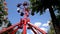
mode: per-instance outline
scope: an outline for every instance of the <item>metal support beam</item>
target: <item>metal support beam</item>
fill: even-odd
[[[23,25],[24,23],[23,28],[23,34],[26,34],[26,19],[24,19],[24,21]]]
[[[30,23],[27,24],[33,27],[37,30],[43,34],[46,34],[46,32],[42,30],[38,27]]]
[[[31,30],[35,33],[33,34],[37,34],[37,33],[31,26]]]

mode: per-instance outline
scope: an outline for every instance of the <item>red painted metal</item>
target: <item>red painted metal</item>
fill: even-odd
[[[18,29],[13,30],[11,34],[15,34],[18,30],[20,28],[16,28]]]
[[[31,26],[31,30],[35,33],[33,34],[37,34],[37,33]]]
[[[23,30],[23,34],[26,34],[26,21],[27,23],[26,19],[24,19]]]
[[[21,23],[16,23],[18,24],[15,24],[3,30],[0,30],[0,34],[7,31],[12,29],[19,25]]]
[[[43,34],[45,34],[47,33],[38,27],[30,23],[27,24],[30,25],[30,26],[35,28],[37,30]]]

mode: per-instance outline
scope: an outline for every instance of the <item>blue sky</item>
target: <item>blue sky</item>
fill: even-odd
[[[17,9],[16,5],[19,3],[24,3],[22,2],[26,1],[30,2],[27,0],[6,0],[8,9],[8,17],[12,24],[14,24],[20,21],[21,16],[17,13]],[[37,25],[35,24],[40,24],[38,25],[37,26],[44,30],[45,28],[46,30],[44,31],[47,31],[48,27],[49,29],[48,25],[45,24],[47,24],[49,22],[50,18],[49,10],[47,9],[45,13],[43,15],[39,15],[39,13],[33,16],[30,15],[30,18],[29,16],[31,23]],[[28,31],[30,30],[27,30],[29,34],[32,33]],[[47,25],[45,26],[43,25]]]

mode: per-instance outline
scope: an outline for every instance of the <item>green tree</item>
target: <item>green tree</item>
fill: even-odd
[[[5,6],[4,5],[4,1],[6,0],[0,0],[0,30],[3,30],[1,29],[6,28],[12,25],[11,23],[8,19],[7,15],[8,15],[7,11],[4,10]],[[7,32],[2,33],[5,34],[7,34]]]
[[[40,14],[43,14],[48,7],[49,11],[49,12],[53,23],[52,23],[55,30],[56,34],[58,34],[58,29],[60,29],[60,25],[59,22],[56,17],[54,11],[57,10],[59,11],[60,9],[60,0],[30,0],[31,6],[29,6],[33,9],[32,10],[31,14],[34,15],[35,11],[36,13],[40,12]]]

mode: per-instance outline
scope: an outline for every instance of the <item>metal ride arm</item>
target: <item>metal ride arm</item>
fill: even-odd
[[[15,34],[17,32],[19,28],[15,28],[17,29],[13,30],[11,34]]]
[[[31,30],[35,33],[33,34],[37,34],[37,33],[31,26]]]
[[[30,23],[27,24],[30,25],[30,26],[35,28],[37,30],[43,34],[45,34],[47,33],[36,26]]]
[[[14,28],[20,24],[21,23],[17,23],[17,24],[11,26],[5,29],[0,31],[0,34],[9,30]]]

